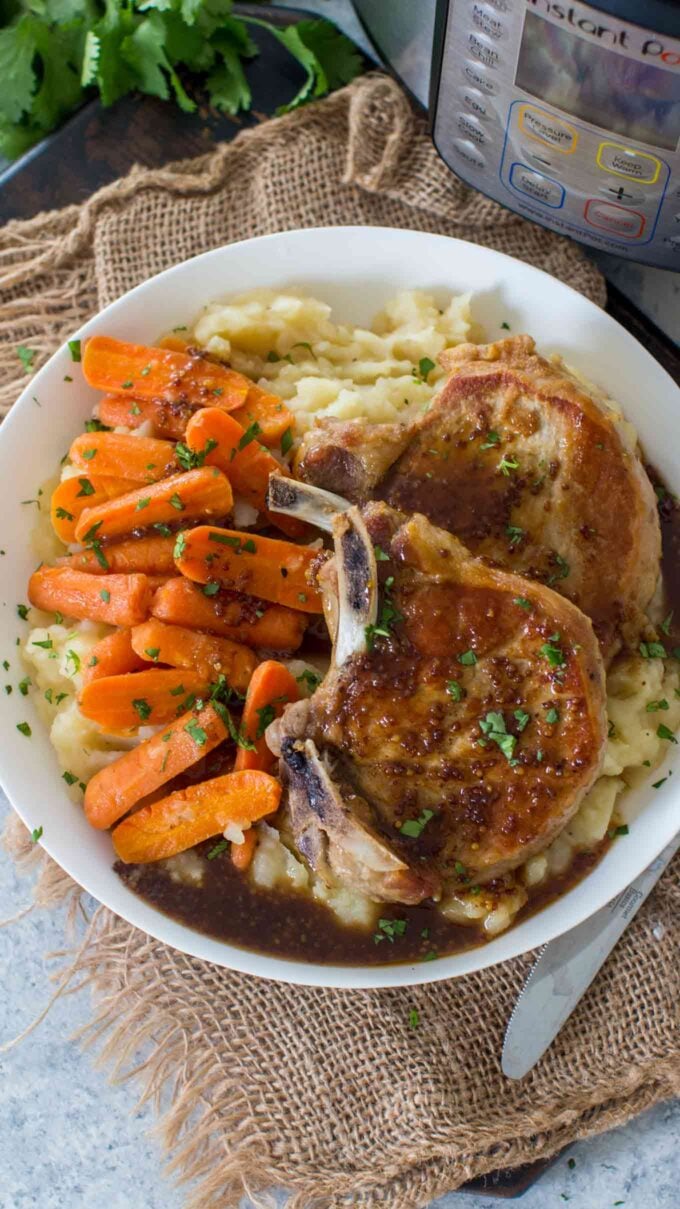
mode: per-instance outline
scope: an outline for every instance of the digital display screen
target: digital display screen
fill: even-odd
[[[680,73],[645,64],[578,36],[532,12],[526,13],[515,82],[518,87],[540,100],[609,132],[614,132],[636,141],[671,150],[676,148],[680,134]]]

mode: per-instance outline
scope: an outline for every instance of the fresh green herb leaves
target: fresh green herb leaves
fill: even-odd
[[[401,834],[410,838],[418,838],[426,826],[428,822],[432,819],[434,812],[428,809],[422,809],[420,816],[416,819],[407,819],[399,827]]]
[[[184,725],[184,729],[199,747],[205,746],[207,739],[207,733],[198,723],[195,719],[192,719]]]
[[[507,731],[506,723],[502,713],[495,711],[489,711],[484,718],[480,719],[479,726],[486,739],[496,743],[508,761],[513,764],[515,750],[517,743],[517,737]]]
[[[144,698],[132,699],[132,705],[142,722],[147,721],[152,712],[152,708],[148,702]]]
[[[135,507],[135,511],[139,511],[145,509],[150,505],[151,501],[150,497],[145,497],[137,500]]]
[[[55,511],[57,519],[65,520],[72,522],[74,519],[74,515],[66,510],[62,507],[57,507]]]
[[[293,446],[293,434],[291,429],[289,426],[282,435],[280,444],[282,453],[285,457]]]
[[[513,472],[519,469],[519,461],[513,456],[504,455],[499,462],[497,466],[498,471],[506,477],[510,477],[511,472]]]
[[[79,476],[78,481],[80,485],[80,489],[77,494],[77,498],[82,497],[89,496],[95,493],[95,489],[88,478],[80,477]]]
[[[37,355],[37,350],[31,349],[23,345],[19,345],[16,350],[17,355],[24,369],[25,373],[30,374],[34,360]],[[0,127],[0,151],[2,148],[2,136]],[[0,54],[2,51],[2,45],[0,42]]]
[[[32,733],[30,725],[26,722],[22,722],[16,725],[16,729],[22,734],[26,737],[31,737]]]
[[[27,696],[32,683],[31,677],[27,676],[20,681],[17,686],[19,691],[22,696]]]
[[[177,443],[175,447],[175,456],[177,461],[183,470],[187,471],[199,468],[203,466],[207,456],[211,451],[217,447],[218,443],[214,438],[208,438],[203,450],[194,450],[182,442]]]
[[[458,662],[464,666],[474,666],[477,662],[477,657],[474,651],[470,649],[458,656]]]
[[[395,939],[404,935],[407,928],[407,921],[403,919],[394,919],[380,918],[378,921],[378,929],[374,935],[374,943],[379,943],[386,940],[390,943],[394,943]]]
[[[267,704],[256,710],[258,721],[256,732],[257,741],[263,737],[267,728],[276,718],[276,712],[273,704]]]
[[[62,776],[67,785],[72,786],[77,783],[79,779],[77,775],[69,771],[64,771]]]
[[[170,498],[169,502],[172,507],[181,512],[184,508],[184,504],[179,494],[176,491]]]
[[[415,1029],[419,1026],[420,1020],[420,1016],[419,1012],[416,1008],[412,1008],[409,1012],[408,1019],[408,1024],[411,1029]]]
[[[262,430],[258,422],[257,421],[253,421],[243,434],[238,443],[237,447],[240,452],[244,449],[261,434]]]
[[[17,614],[22,620],[26,620],[28,617],[29,609],[27,605],[21,604],[17,604]]]
[[[531,602],[525,597],[520,596],[513,599],[513,603],[520,607],[526,611],[532,611],[533,606]]]
[[[72,361],[76,363],[81,362],[82,357],[81,354],[81,343],[80,339],[74,339],[69,341],[68,342],[68,347],[71,358]]]
[[[153,648],[145,648],[144,653],[153,661],[157,661],[160,653],[160,648],[155,647]]]
[[[184,531],[179,531],[177,534],[173,549],[173,558],[178,559],[182,557],[185,551],[186,545],[186,535]]]
[[[152,527],[157,531],[163,536],[170,536],[172,532],[171,528],[166,524],[162,522],[155,522]]]
[[[647,703],[646,708],[646,712],[668,711],[669,705],[667,699],[663,698],[661,699],[653,700]]]
[[[390,576],[385,581],[383,591],[383,598],[378,618],[376,624],[367,626],[365,630],[366,644],[369,651],[374,650],[376,637],[390,638],[395,625],[403,621],[403,616],[396,607],[392,598],[392,590],[394,583],[394,577]]]
[[[296,682],[299,684],[304,684],[310,693],[315,691],[315,690],[321,682],[321,675],[309,669],[305,669],[300,675],[296,677]]]
[[[531,718],[530,714],[518,707],[513,713],[513,716],[517,723],[520,733],[524,731]]]
[[[659,738],[670,742],[676,745],[678,741],[672,730],[665,724],[662,723],[658,725],[656,733]]]
[[[524,537],[526,533],[524,529],[517,526],[507,525],[505,531],[510,539],[510,546],[513,547],[518,545]]]
[[[562,556],[558,554],[554,554],[551,561],[556,568],[554,572],[550,574],[546,581],[546,585],[550,586],[554,583],[569,576],[570,572],[570,566]]]
[[[562,667],[566,664],[566,659],[562,648],[556,644],[560,639],[560,635],[556,634],[551,636],[550,640],[542,645],[539,649],[540,656],[548,661],[551,667],[558,668]]]
[[[206,854],[207,859],[212,861],[226,851],[229,846],[227,839],[220,839]]]
[[[459,682],[455,680],[451,680],[446,683],[446,691],[453,700],[457,702],[461,701],[465,695],[465,691]]]
[[[550,707],[547,711],[545,715],[545,721],[549,724],[554,725],[558,723],[560,718],[559,711],[554,707]]]
[[[89,433],[94,432],[109,432],[113,430],[109,426],[105,425],[97,418],[90,418],[85,423],[85,431]]]
[[[212,597],[218,594],[220,590],[220,584],[214,581],[210,581],[203,586],[202,590],[204,595],[208,597]]]
[[[660,658],[662,659],[666,657],[666,650],[662,643],[655,642],[641,642],[639,645],[639,652],[643,658],[648,659]]]
[[[37,844],[44,834],[44,830],[42,826],[40,826],[32,830],[30,837],[32,843]]]
[[[495,447],[500,443],[501,439],[500,434],[494,430],[490,430],[486,435],[484,443],[479,447],[483,451]]]

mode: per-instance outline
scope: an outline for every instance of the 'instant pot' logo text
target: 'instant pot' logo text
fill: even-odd
[[[554,3],[550,0],[526,0],[532,10],[541,12],[556,24],[563,22],[581,35],[596,39],[601,43],[613,48],[618,47],[633,52],[637,56],[654,60],[661,65],[668,67],[680,67],[680,52],[676,45],[668,46],[657,37],[646,37],[645,31],[636,31],[617,25],[601,23],[576,6]]]

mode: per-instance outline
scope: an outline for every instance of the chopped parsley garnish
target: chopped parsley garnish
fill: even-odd
[[[111,595],[109,589],[101,589],[99,595],[103,602],[109,603],[111,599]]]
[[[100,566],[105,570],[109,570],[109,565],[101,545],[101,543],[97,540],[90,543],[90,547],[96,558]]]
[[[186,546],[186,535],[184,531],[177,532],[177,534],[173,550],[173,558],[178,559],[183,556]]]
[[[374,552],[376,561],[390,561],[390,555],[385,552],[378,544],[374,548]]]
[[[149,656],[150,659],[156,661],[160,653],[160,648],[155,647],[153,648],[145,648],[145,654]]]
[[[673,617],[673,610],[671,610],[660,624],[660,628],[663,633],[667,636],[670,634],[670,630]]]
[[[500,443],[501,439],[500,434],[494,430],[490,430],[486,435],[485,441],[480,447],[481,450],[486,450],[492,448]]]
[[[219,532],[211,531],[208,536],[208,540],[234,548],[238,552],[241,546],[241,538],[237,536],[233,536]]]
[[[214,582],[209,582],[204,585],[202,590],[204,595],[211,597],[216,595],[220,591],[220,587],[219,583],[212,581]]]
[[[29,610],[27,606],[23,604],[17,604],[17,613],[19,617],[23,620],[27,620]]]
[[[77,338],[72,340],[68,341],[68,347],[72,362],[81,362],[81,341]]]
[[[419,375],[422,380],[426,381],[430,373],[436,368],[436,364],[429,357],[424,357],[419,360],[418,367]]]
[[[367,648],[370,651],[374,649],[376,637],[390,638],[394,626],[403,620],[403,616],[395,606],[391,596],[391,590],[394,584],[394,577],[390,576],[385,582],[383,599],[376,624],[366,626],[365,633]]]
[[[256,551],[256,546],[253,540],[249,538],[244,541],[242,545],[242,550],[245,552],[254,554]]]
[[[133,381],[131,380],[127,380],[125,381],[120,384],[122,389],[131,389],[133,386]]]
[[[129,410],[129,414],[135,416],[141,414],[141,409],[137,403],[133,401],[133,403]]]
[[[149,506],[151,501],[150,497],[144,497],[137,500],[135,507],[135,511],[142,510]]]
[[[102,521],[98,521],[91,526],[85,534],[83,540],[85,544],[91,543],[93,541],[98,530],[101,526],[103,522]]]
[[[208,438],[204,449],[200,451],[194,450],[189,447],[184,443],[180,442],[175,446],[175,455],[176,459],[182,468],[186,471],[202,467],[208,454],[219,444],[214,438]]]
[[[65,520],[72,522],[74,519],[74,515],[62,507],[56,507],[56,515],[57,519]]]
[[[85,423],[85,432],[110,432],[111,428],[105,425],[97,418],[90,418]]]
[[[496,743],[509,762],[513,761],[515,748],[517,744],[517,737],[507,731],[505,720],[502,713],[495,711],[489,711],[485,717],[480,719],[479,726],[486,738]]]
[[[661,787],[665,782],[669,778],[665,777],[656,782],[652,783],[652,788],[657,789]]]
[[[625,836],[629,834],[629,828],[627,824],[622,824],[617,826],[613,830],[613,836]]]
[[[16,729],[26,737],[31,737],[32,733],[30,725],[26,722],[22,722],[16,725]]]
[[[24,369],[27,374],[31,372],[32,365],[34,360],[37,355],[37,350],[27,348],[26,346],[21,345],[16,348],[17,355]]]
[[[500,325],[501,329],[506,330],[511,330],[509,323],[506,322],[508,321],[503,321]]]
[[[26,696],[28,695],[29,687],[33,684],[31,679],[28,675],[18,683],[18,689],[21,695]]]
[[[180,684],[175,687],[169,690],[170,695],[174,696],[178,696],[182,694],[186,691],[183,684]]]
[[[192,719],[184,725],[184,729],[199,747],[205,746],[207,739],[207,733],[198,723],[195,719]]]
[[[419,838],[419,837],[427,824],[433,816],[434,812],[428,809],[422,809],[420,816],[416,819],[407,819],[399,827],[401,834],[411,838]]]
[[[524,730],[530,721],[531,715],[520,708],[519,708],[514,711],[513,716],[517,722],[520,733]]]
[[[556,668],[564,666],[566,662],[564,654],[561,648],[554,643],[559,640],[559,635],[554,635],[549,642],[544,643],[539,649],[539,654],[549,662],[551,666]]]
[[[561,555],[555,554],[552,561],[557,570],[550,575],[546,582],[548,587],[556,582],[569,576],[570,572],[570,566]]]
[[[37,843],[42,837],[44,833],[44,830],[42,826],[40,826],[32,830],[30,838],[33,844]]]
[[[431,950],[422,957],[422,961],[430,961],[438,959],[438,954],[435,950]]]
[[[268,704],[256,710],[258,719],[258,723],[256,731],[256,739],[262,739],[267,728],[276,718],[276,713],[273,705]]]
[[[82,455],[85,460],[90,461],[96,456],[97,452],[97,448],[90,448],[82,451]]]
[[[80,656],[74,650],[70,649],[67,652],[65,661],[66,665],[67,674],[74,675],[80,670],[81,662]],[[69,665],[72,669],[72,672],[69,672]]]
[[[668,711],[669,707],[668,699],[662,698],[663,699],[653,700],[647,703],[646,708],[646,712]]]
[[[70,786],[72,786],[77,783],[79,779],[77,775],[69,771],[65,771],[62,776],[66,783]]]
[[[639,645],[639,652],[643,658],[649,659],[666,657],[666,650],[662,643],[655,642],[641,642]]]
[[[177,510],[180,511],[184,509],[184,505],[178,493],[176,491],[170,498],[169,502],[172,507]]]
[[[458,656],[458,661],[461,665],[468,666],[474,666],[477,662],[477,657],[475,653],[472,649],[470,649]]]
[[[464,695],[464,690],[459,682],[455,680],[451,680],[446,683],[446,691],[454,701],[461,701]]]
[[[258,422],[254,421],[245,431],[239,441],[237,447],[240,452],[247,447],[255,438],[261,434],[262,430]]]
[[[228,849],[229,844],[226,839],[222,839],[215,844],[206,855],[208,860],[214,860]]]
[[[146,699],[132,699],[132,705],[139,717],[141,721],[146,721],[150,716],[152,712],[152,708]]]
[[[420,1015],[418,1009],[412,1008],[409,1012],[408,1021],[409,1027],[413,1029],[418,1028],[420,1021]]]
[[[546,722],[552,725],[556,724],[560,718],[559,711],[555,707],[551,707],[546,713],[545,718]]]
[[[394,943],[395,938],[403,936],[407,928],[407,921],[403,919],[394,919],[380,918],[378,921],[378,930],[374,935],[374,943],[379,943],[385,940]]]
[[[318,673],[314,672],[309,669],[305,669],[300,675],[296,677],[296,683],[303,684],[312,692],[317,688],[320,683],[322,678]]]
[[[280,445],[282,453],[285,455],[290,451],[293,443],[293,436],[291,428],[289,426],[282,435]]]
[[[79,477],[78,480],[81,488],[77,495],[77,497],[89,496],[95,493],[95,489],[88,478]]]
[[[509,525],[506,528],[506,533],[510,539],[510,545],[515,546],[521,542],[525,535],[526,531],[520,527]]]
[[[519,469],[519,463],[515,457],[504,455],[501,459],[497,466],[497,468],[504,476],[509,477],[511,472]]]
[[[656,734],[660,739],[668,741],[672,743],[677,744],[678,741],[672,730],[669,727],[662,723],[657,728]]]
[[[158,531],[163,536],[170,536],[172,532],[171,528],[166,524],[162,522],[155,522],[152,527]]]
[[[49,638],[44,640],[34,640],[32,643],[33,646],[39,647],[43,649],[49,650],[53,649],[53,644],[52,639]]]
[[[236,727],[229,711],[219,701],[214,701],[215,706],[226,725],[230,736],[233,742],[240,748],[244,750],[253,751],[256,749],[255,743],[244,735],[241,730]]]

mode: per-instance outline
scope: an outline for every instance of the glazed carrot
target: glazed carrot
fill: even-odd
[[[228,733],[219,715],[211,706],[207,706],[196,715],[183,715],[94,775],[87,784],[84,800],[85,815],[92,826],[102,829],[110,827],[139,801],[196,763],[221,743]]]
[[[234,866],[240,871],[244,872],[249,866],[252,860],[257,844],[258,837],[254,827],[250,827],[244,834],[243,842],[238,844],[232,842],[231,851],[231,859]]]
[[[230,639],[213,636],[183,627],[165,624],[154,617],[132,630],[132,647],[141,658],[178,668],[192,669],[209,681],[216,681],[220,673],[225,677],[229,685],[240,692],[245,692],[257,664],[257,658],[251,649]]]
[[[152,596],[152,587],[144,574],[110,575],[106,580],[68,567],[53,567],[41,566],[30,578],[28,588],[29,599],[34,606],[49,612],[59,611],[70,618],[98,621],[117,626],[129,627],[140,623],[148,617]]]
[[[168,537],[154,535],[107,544],[105,551],[105,558],[110,572],[119,573],[141,572],[156,576],[161,575],[167,576],[175,572],[173,553],[176,537],[172,535]],[[86,549],[58,559],[59,565],[66,565],[95,574],[106,574],[106,569],[102,565],[95,551]]]
[[[152,669],[129,674],[109,676],[94,680],[83,688],[79,701],[80,712],[108,731],[121,731],[136,728],[142,725],[162,725],[190,709],[194,700],[208,693],[209,685],[205,677],[191,671],[171,669]]]
[[[170,581],[170,579],[176,577],[165,574],[161,575],[151,575],[147,576],[148,579],[154,593],[160,588]]]
[[[127,863],[146,862],[167,858],[221,833],[231,824],[242,829],[250,827],[252,823],[276,811],[281,797],[281,786],[277,780],[260,771],[241,771],[230,773],[176,792],[132,814],[113,830],[112,839],[117,856]]]
[[[236,755],[235,769],[259,769],[263,771],[271,771],[275,763],[275,758],[267,745],[264,735],[266,728],[275,718],[280,717],[287,703],[299,700],[299,690],[295,679],[284,665],[274,660],[268,660],[261,663],[256,669],[249,684],[241,724],[241,730],[245,737],[255,743],[255,750],[248,750],[239,746]]]
[[[232,508],[233,498],[229,482],[217,468],[202,468],[171,476],[147,487],[140,487],[114,500],[83,511],[76,525],[75,532],[77,541],[93,540],[88,535],[96,535],[96,540],[123,536],[138,528],[209,516],[224,517]]]
[[[258,423],[260,430],[258,439],[264,444],[272,447],[280,445],[285,433],[289,430],[294,433],[294,414],[286,407],[281,398],[265,391],[255,384],[251,384],[244,404],[233,412],[235,419],[247,430],[254,422]]]
[[[146,421],[152,422],[157,436],[174,440],[182,440],[188,421],[194,410],[187,404],[169,404],[159,400],[144,400],[132,399],[124,395],[107,395],[98,404],[99,421],[113,428],[117,427],[138,428]]]
[[[94,336],[87,341],[83,352],[82,367],[87,382],[92,386],[107,393],[118,393],[129,390],[132,397],[143,399],[162,399],[171,403],[187,401],[195,406],[204,406],[218,399],[221,406],[228,410],[242,406],[248,394],[250,383],[240,374],[197,355],[192,357],[185,353],[133,344],[102,336]]]
[[[251,647],[263,647],[278,651],[295,651],[300,645],[309,619],[302,613],[249,598],[220,592],[213,596],[207,597],[199,586],[181,576],[170,580],[156,591],[151,604],[151,615],[163,621],[228,637]]]
[[[115,630],[102,639],[92,649],[90,657],[84,663],[82,670],[83,684],[87,684],[96,679],[137,671],[148,665],[137,655],[132,646],[130,628]]]
[[[168,334],[157,341],[155,347],[178,352],[186,352],[189,346],[189,341],[174,334]]]
[[[128,480],[106,476],[94,476],[89,473],[66,479],[59,484],[51,497],[51,521],[56,534],[66,545],[75,541],[75,529],[77,521],[85,508],[92,507],[135,489],[136,484]]]
[[[131,480],[137,483],[152,483],[178,470],[172,443],[149,437],[139,437],[127,434],[103,432],[83,433],[70,445],[69,456],[74,464],[86,470],[93,470],[97,473]]]
[[[310,547],[202,524],[186,532],[180,545],[175,547],[175,564],[184,576],[200,584],[214,583],[305,612],[322,613],[321,595],[310,581],[313,563],[318,557],[318,551]]]
[[[300,537],[306,532],[306,526],[295,519],[268,512],[265,507],[269,477],[272,472],[281,473],[281,464],[260,445],[257,432],[247,431],[229,414],[218,408],[211,407],[198,410],[187,423],[185,442],[194,453],[204,456],[205,464],[218,466],[229,479],[234,489],[272,523],[291,536]]]

